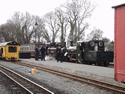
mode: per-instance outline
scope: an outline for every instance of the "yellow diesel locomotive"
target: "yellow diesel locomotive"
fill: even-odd
[[[20,44],[14,41],[12,41],[8,42],[0,43],[0,58],[7,60],[14,60],[15,61],[19,60],[19,48]]]

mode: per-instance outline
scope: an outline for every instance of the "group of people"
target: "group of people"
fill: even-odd
[[[58,61],[63,62],[65,59],[67,54],[67,50],[65,46],[63,49],[64,50],[61,50],[61,46],[59,45],[56,49],[56,58],[58,63]]]
[[[67,54],[67,50],[65,46],[63,49],[64,50],[61,50],[61,46],[59,45],[56,49],[56,59],[58,63],[58,61],[63,62],[65,59]],[[48,47],[45,48],[43,45],[40,50],[38,45],[35,49],[35,60],[39,60],[39,54],[41,51],[41,61],[44,60],[45,62],[45,52],[47,54]]]
[[[39,60],[39,52],[41,52],[41,61],[44,60],[45,62],[45,51],[47,55],[47,51],[48,47],[45,48],[43,45],[40,50],[38,45],[35,49],[35,60]]]

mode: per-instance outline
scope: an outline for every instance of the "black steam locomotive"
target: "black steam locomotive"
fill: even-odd
[[[109,65],[109,62],[113,62],[113,58],[114,54],[113,56],[113,51],[105,51],[104,41],[100,40],[90,40],[92,41],[84,42],[77,42],[76,48],[75,45],[73,48],[73,46],[69,48],[67,48],[68,50],[67,59],[68,57],[67,61],[69,61],[74,62],[74,61],[79,63],[90,64],[90,65],[93,64],[102,66],[106,66],[105,67]]]

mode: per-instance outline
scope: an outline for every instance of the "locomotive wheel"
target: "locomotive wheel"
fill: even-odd
[[[82,61],[81,60],[77,60],[77,63],[82,64]]]
[[[92,62],[89,62],[89,65],[92,65]]]
[[[77,63],[79,63],[77,59],[76,62]]]
[[[109,63],[110,62],[104,62],[104,66],[107,67],[108,67]]]
[[[100,66],[101,65],[100,62],[96,62],[95,65]]]
[[[97,62],[96,61],[95,65],[99,66],[99,63]]]

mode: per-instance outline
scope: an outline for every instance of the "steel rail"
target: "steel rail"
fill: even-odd
[[[40,85],[28,79],[17,73],[6,67],[2,65],[0,65],[0,68],[4,69],[19,77],[24,80],[28,82],[29,83],[30,83],[36,87],[40,89],[39,90],[43,91],[44,92],[46,93],[44,94],[54,94],[54,93]],[[24,86],[17,81],[12,78],[9,76],[8,75],[9,78],[13,80],[13,81],[19,85],[31,94],[34,94],[31,90],[27,89],[28,88]],[[1,71],[2,72],[3,74],[3,71]],[[5,74],[6,73],[4,73],[4,74]]]
[[[34,93],[32,92],[28,89],[15,80],[11,77],[1,70],[0,71],[2,73],[11,80],[22,88],[23,88],[27,93],[32,94]]]
[[[68,78],[81,82],[82,82],[93,85],[99,87],[109,90],[115,92],[122,94],[125,94],[125,87],[120,86],[112,84],[106,82],[100,81],[93,79],[92,79],[85,77],[77,75],[64,72],[55,70],[53,69],[51,69],[40,66],[37,65],[24,63],[19,62],[15,64],[18,64],[29,67],[34,68],[34,67],[39,70],[45,71],[50,73],[62,76]]]

